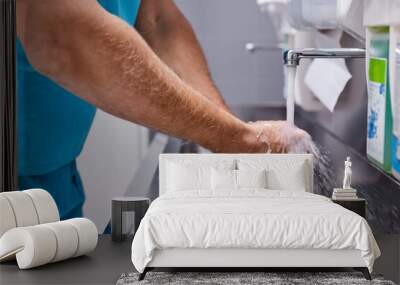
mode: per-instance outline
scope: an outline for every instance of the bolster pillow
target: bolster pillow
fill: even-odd
[[[26,269],[86,254],[93,250],[96,247],[98,239],[98,232],[94,223],[87,219],[82,218],[73,219],[45,224],[9,229],[0,239],[0,261],[4,261],[16,258],[18,265],[20,269]]]

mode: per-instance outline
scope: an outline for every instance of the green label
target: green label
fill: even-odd
[[[368,76],[370,81],[378,83],[383,84],[386,82],[386,59],[384,58],[370,58],[369,65],[369,72]]]
[[[384,164],[385,160],[385,133],[386,111],[386,92],[387,62],[386,58],[371,57],[369,61],[368,80],[368,118],[367,141],[367,151],[368,155],[381,164]]]

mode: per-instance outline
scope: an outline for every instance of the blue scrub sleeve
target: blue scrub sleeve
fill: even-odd
[[[41,188],[49,192],[55,200],[62,220],[78,217],[82,217],[83,213],[82,208],[85,198],[82,181],[77,168],[75,160],[66,165],[49,173],[40,175],[24,176],[18,176],[19,184],[19,189],[22,190],[34,188]]]

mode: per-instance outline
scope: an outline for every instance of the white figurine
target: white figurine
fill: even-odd
[[[343,181],[343,189],[352,189],[351,186],[352,168],[351,170],[352,163],[349,156],[347,158],[344,164],[345,164],[344,178]]]

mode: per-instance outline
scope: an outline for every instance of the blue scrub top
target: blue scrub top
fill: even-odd
[[[17,44],[17,64],[18,140],[19,162],[18,160],[19,176],[42,175],[53,171],[71,162],[80,154],[94,117],[96,109],[95,107],[77,97],[38,72],[30,64],[18,39]],[[140,5],[140,0],[99,0],[98,2],[108,11],[124,20],[130,25],[134,25]]]

